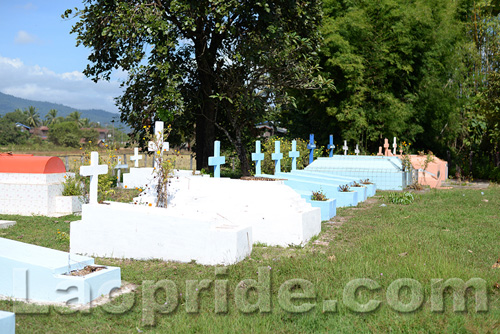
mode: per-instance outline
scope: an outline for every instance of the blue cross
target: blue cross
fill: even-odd
[[[316,147],[316,145],[314,143],[314,134],[310,134],[310,142],[307,146],[307,147],[310,151],[309,158],[309,164],[311,164],[313,162],[314,158],[314,150]]]
[[[275,175],[280,172],[281,172],[281,166],[280,161],[283,157],[283,155],[284,154],[280,153],[280,141],[275,141],[275,153],[272,153],[271,157],[275,162]]]
[[[292,163],[291,170],[296,170],[296,167],[297,159],[300,155],[300,152],[296,150],[296,140],[293,140],[292,143],[292,151],[289,152],[289,157],[293,158],[292,159]]]
[[[209,166],[214,166],[214,177],[216,178],[220,178],[220,169],[221,169],[220,165],[225,164],[225,156],[220,156],[220,141],[215,141],[214,144],[214,156],[208,158],[208,162]]]
[[[264,159],[264,153],[261,153],[261,143],[260,141],[256,141],[256,152],[254,153],[252,153],[252,161],[256,161],[256,167],[255,165],[256,171],[256,175],[260,175],[261,173],[261,161],[265,160]]]
[[[330,139],[329,144],[327,148],[330,150],[329,155],[329,157],[333,157],[333,151],[335,147],[335,145],[333,143],[333,135],[330,135],[329,138]]]

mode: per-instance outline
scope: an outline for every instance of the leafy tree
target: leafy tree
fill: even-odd
[[[26,115],[26,119],[28,124],[25,125],[27,125],[34,128],[39,126],[41,123],[40,116],[37,110],[39,110],[38,109],[32,106],[29,106],[28,108],[24,110],[24,112]]]
[[[81,130],[82,136],[82,138],[84,138],[85,142],[93,141],[91,142],[97,144],[98,136],[99,138],[99,133],[94,129],[90,128],[86,128],[86,129]]]
[[[58,111],[55,109],[50,109],[48,113],[47,113],[45,117],[47,126],[57,123],[57,115]]]
[[[294,135],[306,138],[309,133],[316,133],[318,142],[327,143],[329,134],[334,134],[336,144],[348,139],[353,144],[359,143],[366,150],[376,152],[384,137],[397,136],[400,140],[410,141],[443,152],[442,143],[456,135],[456,120],[461,101],[457,99],[461,76],[463,72],[462,57],[465,40],[462,23],[456,19],[456,3],[452,0],[417,0],[413,1],[395,0],[369,1],[325,0],[322,33],[325,41],[320,53],[323,75],[335,81],[335,89],[294,94],[299,98],[298,108],[289,109],[281,123]]]
[[[128,123],[142,143],[148,125],[158,118],[173,123],[173,132],[170,138],[189,138],[194,130],[196,138],[197,169],[207,167],[207,157],[213,153],[213,140],[222,133],[234,146],[240,158],[243,173],[248,174],[249,165],[246,146],[256,123],[266,119],[272,109],[280,112],[280,107],[290,102],[286,88],[314,88],[323,83],[320,77],[314,78],[317,69],[315,55],[320,40],[318,31],[321,15],[321,6],[319,0],[301,1],[265,1],[219,0],[98,1],[86,0],[84,8],[75,13],[80,18],[71,31],[77,34],[77,43],[91,48],[90,63],[83,72],[95,81],[109,79],[114,68],[121,68],[130,74],[124,83],[125,92],[118,100],[122,120]],[[63,16],[67,18],[73,14],[69,9]]]
[[[76,123],[79,128],[81,128],[82,127],[84,123],[84,119],[81,118],[81,113],[77,111],[75,111],[71,113],[66,117],[66,120],[72,122]]]
[[[7,113],[4,117],[0,117],[0,145],[17,144],[21,144],[25,143],[29,136],[29,134],[27,131],[23,131],[15,125],[18,122],[23,124],[26,123],[26,116],[21,110],[17,109],[15,112]]]
[[[49,130],[48,139],[52,142],[57,145],[72,147],[79,147],[82,134],[80,128],[75,122],[67,121],[65,122],[59,123],[52,126]]]

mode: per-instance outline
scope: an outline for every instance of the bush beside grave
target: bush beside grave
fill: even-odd
[[[292,159],[287,155],[291,150],[292,144],[290,140],[282,138],[276,137],[270,137],[269,139],[262,143],[262,151],[264,154],[264,159],[262,162],[262,173],[269,174],[274,174],[274,168],[275,164],[270,155],[275,152],[275,141],[280,141],[280,149],[283,154],[283,158],[281,161],[281,172],[290,172]],[[296,139],[297,143],[297,149],[300,153],[300,156],[297,160],[297,169],[302,169],[308,165],[309,157],[309,151],[307,148],[307,141],[300,139]],[[319,150],[314,152],[317,153],[321,151]]]

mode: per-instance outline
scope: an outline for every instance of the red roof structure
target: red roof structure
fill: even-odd
[[[43,156],[35,156],[31,154],[22,154],[0,153],[0,173],[21,173],[42,174],[65,173],[66,169],[61,159],[57,157]]]

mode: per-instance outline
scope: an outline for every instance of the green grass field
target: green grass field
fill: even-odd
[[[409,205],[388,204],[382,207],[384,193],[354,208],[338,209],[338,215],[329,222],[323,222],[322,234],[304,247],[279,248],[255,245],[251,256],[240,263],[228,267],[226,274],[215,271],[220,269],[193,263],[181,264],[151,260],[151,261],[95,259],[98,264],[121,266],[122,280],[137,285],[136,292],[118,298],[106,307],[99,306],[86,313],[61,314],[52,308],[48,314],[16,314],[17,333],[500,333],[500,289],[495,287],[500,282],[500,270],[491,267],[500,256],[499,222],[500,223],[500,186],[491,185],[486,189],[433,190],[416,195],[415,202]],[[0,231],[0,236],[67,251],[70,243],[57,232],[70,233],[68,222],[79,218],[74,216],[60,218],[0,216],[0,219],[16,220],[18,225]],[[453,292],[446,290],[444,313],[435,312],[431,302],[431,279],[458,278],[467,281],[474,277],[484,281],[487,289],[488,311],[476,312],[475,290],[469,289],[466,294],[466,312],[453,312]],[[415,305],[410,312],[397,312],[397,298],[387,298],[387,292],[394,291],[396,279],[413,278],[414,287],[422,286],[424,298],[420,307],[411,294],[415,289],[402,288],[399,292],[399,305]],[[348,283],[354,279],[367,278],[378,289],[361,288],[351,294],[344,295]],[[172,280],[178,291],[151,291],[146,281]],[[259,294],[251,289],[245,294],[246,289],[252,286],[251,281],[240,282],[247,279],[262,280],[270,273],[269,284],[263,281]],[[379,306],[370,312],[356,312],[351,309],[371,300]],[[0,310],[13,311],[13,301],[0,301]],[[123,302],[125,311],[113,315],[110,308]],[[188,281],[200,288],[198,305]],[[146,324],[151,321],[151,306],[158,308],[153,326]],[[245,306],[251,310],[251,304],[257,303],[261,308],[252,313],[244,313]],[[196,285],[203,280],[212,280],[207,290]],[[286,301],[287,286],[296,297],[289,302]],[[337,300],[335,313],[327,300]],[[234,296],[246,295],[246,303]],[[220,312],[227,300],[227,312]],[[291,312],[294,306],[303,310],[299,312]],[[270,295],[270,305],[267,304],[267,296]],[[168,307],[178,306],[172,311]]]

